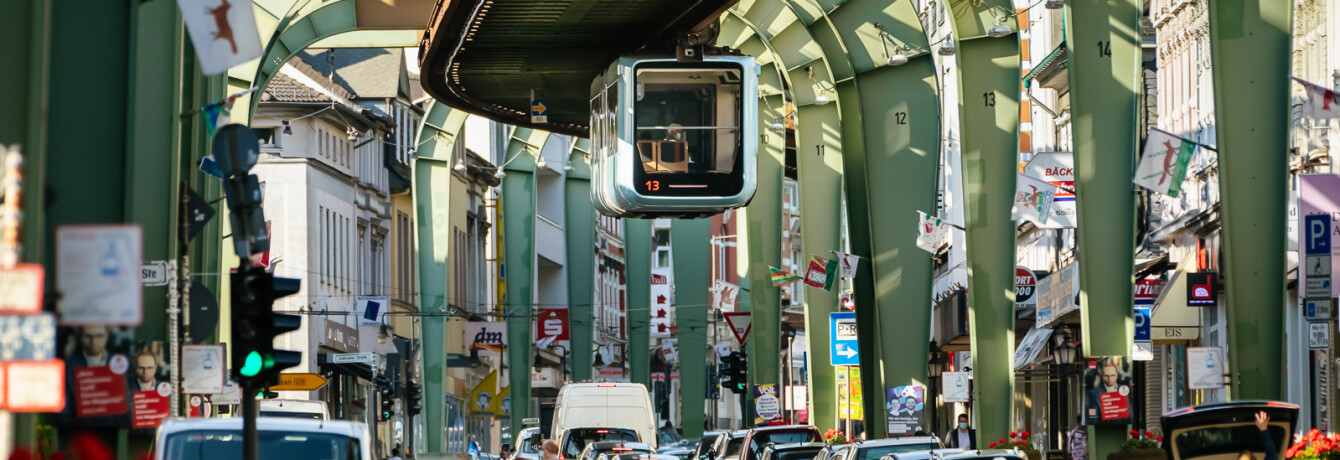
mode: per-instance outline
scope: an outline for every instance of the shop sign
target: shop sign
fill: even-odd
[[[465,340],[469,341],[470,345],[469,349],[477,351],[481,356],[500,355],[507,347],[506,327],[504,322],[467,322],[465,329]]]
[[[329,319],[325,321],[325,334],[320,345],[340,352],[351,353],[359,352],[359,333],[354,329]]]
[[[1015,294],[1016,309],[1020,310],[1035,307],[1036,303],[1036,298],[1035,296],[1037,280],[1033,271],[1025,267],[1016,267]]]
[[[537,341],[548,338],[552,338],[557,341],[565,341],[569,340],[568,324],[568,309],[563,309],[554,308],[552,309],[538,309],[537,316],[535,335]]]
[[[1075,185],[1073,172],[1074,168],[1073,154],[1069,152],[1046,152],[1036,154],[1031,161],[1024,166],[1023,174],[1037,178],[1063,188],[1057,192],[1050,210],[1050,216],[1038,228],[1075,228],[1077,219],[1076,195],[1064,189],[1075,190]]]
[[[1138,306],[1152,306],[1161,293],[1165,285],[1165,281],[1161,279],[1145,279],[1136,283],[1134,287],[1134,303]]]
[[[1211,272],[1196,272],[1194,273],[1185,273],[1188,277],[1187,282],[1187,304],[1191,306],[1210,307],[1214,307],[1217,303],[1217,286],[1218,278],[1217,273]]]
[[[1077,275],[1078,264],[1073,262],[1038,282],[1037,297],[1037,327],[1045,327],[1057,319],[1079,308],[1074,299],[1079,289],[1079,279]]]

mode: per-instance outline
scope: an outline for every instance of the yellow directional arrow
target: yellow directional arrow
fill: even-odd
[[[531,107],[531,113],[544,114],[547,108],[547,107],[543,102],[539,101],[534,101]]]
[[[280,373],[280,384],[269,387],[270,391],[311,391],[316,390],[322,387],[327,383],[326,379],[315,373]]]

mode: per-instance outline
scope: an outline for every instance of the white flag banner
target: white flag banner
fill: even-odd
[[[1184,179],[1189,162],[1194,152],[1196,144],[1174,135],[1158,129],[1151,129],[1133,179],[1133,183],[1149,190],[1176,198],[1179,193],[1180,186]]]
[[[726,312],[735,312],[736,299],[738,294],[738,286],[723,280],[717,280],[713,290],[713,302],[716,309]]]
[[[944,221],[937,217],[933,216],[929,216],[922,211],[918,211],[918,234],[916,243],[918,247],[926,251],[933,253],[945,242],[948,234],[948,226]]]
[[[835,255],[841,268],[842,277],[855,278],[859,265],[859,256],[839,251],[829,251]]]
[[[235,0],[177,0],[204,75],[215,75],[225,72],[231,67],[260,57],[263,50],[255,20],[255,13],[251,1]]]
[[[1328,119],[1340,117],[1340,99],[1335,91],[1316,84],[1294,77],[1292,78],[1304,87],[1308,97],[1306,102],[1303,106],[1305,114],[1317,119]]]
[[[1027,220],[1040,224],[1046,224],[1051,212],[1051,207],[1058,189],[1054,184],[1023,174],[1018,174],[1015,195],[1012,208],[1012,220],[1017,221]]]

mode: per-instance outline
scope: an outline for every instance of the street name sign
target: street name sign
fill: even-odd
[[[327,383],[326,379],[315,373],[280,373],[280,384],[268,388],[272,391],[311,391],[316,390],[322,387]]]
[[[344,353],[334,354],[330,356],[330,363],[372,363],[375,359],[375,354],[370,352],[364,353]]]
[[[153,261],[143,263],[140,268],[140,283],[145,286],[164,286],[168,284],[168,267],[166,261]]]

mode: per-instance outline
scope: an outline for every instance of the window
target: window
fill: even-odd
[[[668,248],[660,248],[656,250],[656,259],[655,268],[670,268],[671,264],[670,257],[670,252]]]
[[[654,247],[668,246],[670,243],[670,229],[658,229],[654,231],[653,244]]]
[[[276,128],[253,128],[253,131],[260,142],[261,150],[264,151],[271,151],[278,150],[280,146],[280,138],[278,137]]]
[[[736,168],[736,160],[741,149],[740,134],[740,105],[737,100],[742,87],[740,68],[661,68],[644,64],[636,70],[637,98],[634,111],[637,146],[644,172],[648,174],[700,173],[731,174]]]

